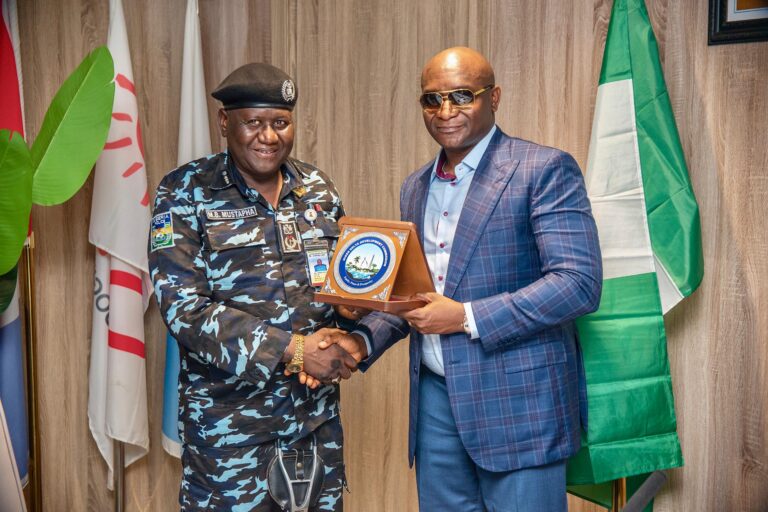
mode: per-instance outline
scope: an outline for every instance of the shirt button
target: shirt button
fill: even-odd
[[[440,243],[439,246],[440,248],[444,248],[445,247],[445,243]]]
[[[447,217],[448,216],[448,212],[446,211],[444,211],[443,214],[444,217]]]
[[[444,278],[441,274],[439,277],[438,275],[438,280],[441,281],[443,281]]]
[[[455,182],[451,182],[450,185],[450,186],[454,186],[455,188],[456,184]]]

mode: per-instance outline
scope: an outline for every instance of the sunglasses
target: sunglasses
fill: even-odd
[[[444,100],[447,99],[451,105],[459,109],[470,108],[476,97],[496,86],[492,83],[477,91],[472,91],[464,88],[447,91],[425,93],[420,96],[419,100],[422,107],[425,111],[437,111],[441,109]]]

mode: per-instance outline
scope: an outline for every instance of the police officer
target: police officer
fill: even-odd
[[[341,511],[344,482],[338,379],[349,377],[357,361],[339,345],[320,351],[318,342],[344,333],[336,328],[333,308],[313,301],[313,291],[324,281],[329,258],[339,234],[337,221],[344,212],[339,196],[329,177],[315,167],[289,157],[295,136],[292,112],[297,98],[297,86],[285,72],[264,63],[243,65],[229,75],[211,95],[224,104],[217,114],[221,135],[227,139],[227,151],[185,164],[168,174],[158,186],[149,246],[151,274],[164,321],[180,345],[180,427],[183,444],[180,502],[182,510],[279,510],[267,473],[276,453],[311,453],[316,446],[325,480],[310,510]],[[325,383],[313,390],[301,385],[298,378],[305,371]],[[296,467],[288,470],[295,477]]]

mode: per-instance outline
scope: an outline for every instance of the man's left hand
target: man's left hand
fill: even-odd
[[[463,324],[465,312],[463,304],[455,301],[440,294],[433,293],[420,293],[415,296],[427,302],[427,306],[402,313],[401,317],[408,321],[410,326],[423,334],[450,334],[463,331]]]

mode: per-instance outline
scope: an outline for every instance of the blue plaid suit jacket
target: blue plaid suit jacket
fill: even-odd
[[[580,446],[580,427],[586,424],[586,389],[582,361],[573,320],[598,308],[603,274],[597,233],[581,172],[575,160],[567,153],[508,136],[498,129],[476,171],[461,214],[452,247],[444,295],[460,302],[471,302],[480,338],[470,341],[464,333],[440,336],[449,398],[462,442],[475,463],[488,471],[505,471],[547,464],[574,455]],[[390,346],[409,334],[407,324],[397,317],[375,312],[359,323],[372,342],[372,355],[361,365],[364,370]],[[423,240],[423,223],[432,166],[432,161],[408,177],[401,188],[401,217],[416,224]],[[413,463],[418,405],[421,334],[410,331],[410,423],[409,460]]]

